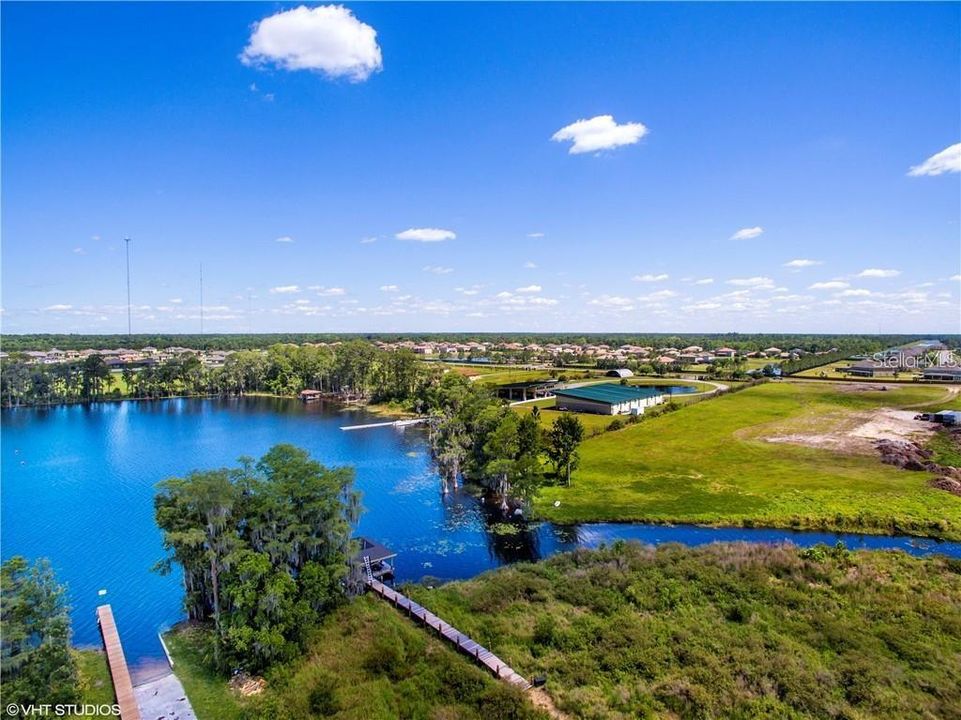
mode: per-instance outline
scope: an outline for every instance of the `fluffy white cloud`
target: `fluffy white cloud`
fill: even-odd
[[[770,288],[774,288],[775,285],[773,280],[770,277],[756,276],[755,277],[743,278],[736,278],[728,280],[727,284],[735,286],[761,289]]]
[[[410,228],[395,235],[396,239],[423,242],[438,242],[455,239],[456,235],[453,231],[436,228]]]
[[[320,72],[332,78],[344,77],[354,82],[364,81],[373,73],[382,68],[381,50],[376,41],[376,31],[370,26],[357,20],[350,10],[342,6],[327,5],[310,8],[302,6],[268,16],[254,25],[248,44],[241,55],[242,62],[249,65],[272,64],[286,70],[310,70]]]
[[[717,309],[722,307],[721,303],[709,301],[701,302],[684,306],[683,309],[689,311],[701,311]]]
[[[809,259],[794,259],[785,263],[784,262],[784,267],[798,269],[815,266],[823,264],[823,262],[821,261]]]
[[[524,263],[523,267],[526,269],[535,269],[538,267],[537,264],[532,261],[528,261]]]
[[[556,131],[551,139],[556,142],[572,141],[569,154],[591,153],[636,143],[649,132],[647,127],[641,123],[633,122],[618,124],[611,115],[601,115],[588,119],[581,119]]]
[[[533,232],[527,234],[527,237],[532,238],[541,238],[545,236],[545,233],[541,232]]]
[[[703,278],[694,281],[694,285],[708,285],[714,283],[714,278]]]
[[[955,281],[961,281],[961,274],[957,274],[955,275],[950,277],[949,279]]]
[[[44,310],[50,312],[62,312],[71,310],[73,306],[69,304],[56,304],[45,307]]]
[[[427,265],[422,268],[423,271],[439,275],[448,274],[453,272],[453,268],[448,267],[431,265]]]
[[[838,292],[838,297],[867,297],[872,295],[872,293],[865,289],[846,289],[839,293]]]
[[[658,282],[666,280],[669,278],[669,274],[649,274],[636,275],[631,279],[636,282]]]
[[[359,241],[361,245],[362,244],[371,244],[376,242],[378,238],[369,236],[363,238]]]
[[[515,289],[517,293],[536,293],[540,292],[543,288],[539,285],[534,284]]]
[[[747,240],[759,237],[764,231],[762,227],[756,226],[755,227],[743,228],[734,233],[730,238],[730,240]]]
[[[602,295],[589,301],[589,305],[622,311],[628,311],[633,309],[633,301],[629,298],[621,296]]]
[[[293,243],[294,241],[293,237],[287,236],[282,236],[275,239],[275,242],[280,243]]]
[[[961,172],[961,143],[956,143],[933,155],[919,165],[911,167],[908,173],[909,176],[935,176],[947,173],[954,173]]]
[[[388,292],[390,293],[398,291],[398,286],[394,284],[388,285],[382,285],[379,289],[383,292]]]
[[[167,301],[173,304],[180,304],[183,302],[182,298],[176,297],[178,298],[171,298]]]
[[[815,290],[828,290],[837,289],[839,290],[849,288],[849,283],[837,280],[825,281],[813,283],[808,289]]]
[[[288,285],[286,286],[279,286],[271,288],[269,291],[272,294],[288,294],[297,293],[301,291],[298,285]]]
[[[329,297],[338,296],[342,296],[346,294],[346,290],[341,287],[311,286],[308,289],[316,292],[320,296]]]
[[[868,268],[859,273],[857,277],[870,278],[890,278],[895,277],[901,274],[899,270],[892,269]]]

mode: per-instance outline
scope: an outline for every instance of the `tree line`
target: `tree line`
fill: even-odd
[[[301,346],[286,344],[273,345],[264,351],[245,350],[230,354],[222,367],[206,367],[195,354],[183,354],[161,362],[140,367],[123,366],[119,372],[112,372],[103,357],[96,354],[77,362],[46,365],[27,362],[25,358],[15,355],[5,359],[0,367],[0,401],[8,407],[90,401],[126,397],[155,399],[180,395],[240,395],[250,393],[293,395],[304,389],[316,389],[334,396],[351,396],[381,402],[413,403],[427,384],[443,372],[442,368],[422,363],[414,353],[405,350],[385,351],[365,341],[353,341],[333,346]]]
[[[495,398],[490,391],[455,373],[449,373],[428,389],[425,398],[426,408],[432,417],[429,434],[432,453],[445,490],[456,485],[462,478],[481,485],[498,498],[504,510],[511,500],[530,501],[546,479],[541,456],[546,456],[553,466],[555,474],[570,482],[570,474],[578,464],[577,448],[584,436],[584,427],[574,414],[561,415],[547,433],[541,427],[539,410],[535,405],[530,413],[519,414]]]

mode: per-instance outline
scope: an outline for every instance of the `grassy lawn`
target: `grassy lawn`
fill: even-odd
[[[110,676],[105,653],[101,651],[84,649],[73,651],[77,662],[80,681],[81,702],[86,704],[105,705],[111,705],[115,702],[112,681]]]
[[[491,648],[525,675],[547,675],[546,689],[562,712],[583,720],[642,718],[780,718],[794,720],[841,718],[865,720],[961,718],[961,689],[955,672],[961,652],[961,564],[946,558],[914,558],[899,552],[849,552],[820,547],[802,552],[790,546],[722,544],[693,549],[671,544],[655,548],[616,543],[606,549],[561,554],[539,563],[510,566],[465,582],[410,590],[416,600],[464,631],[490,638]]]
[[[840,371],[857,362],[850,360],[843,360],[801,371],[791,376],[801,378],[824,378],[840,380],[847,379],[854,381],[881,382],[914,382],[914,377],[920,377],[920,373],[906,371],[899,373],[898,377],[861,378],[854,376],[849,377]]]
[[[164,636],[176,665],[176,669],[199,720],[308,720],[314,718],[335,718],[339,720],[394,720],[398,718],[480,720],[515,718],[522,720],[546,720],[519,691],[498,681],[383,602],[372,597],[363,597],[334,612],[314,632],[306,651],[288,664],[276,667],[266,675],[267,689],[259,696],[244,698],[228,687],[227,677],[208,670],[203,663],[205,632],[197,629],[180,629]]]
[[[899,386],[886,392],[872,386],[782,382],[766,384],[683,408],[673,413],[588,439],[580,446],[581,466],[574,474],[572,487],[547,487],[539,494],[535,508],[542,517],[559,522],[626,520],[835,529],[881,533],[894,531],[954,538],[961,538],[961,498],[928,486],[929,474],[886,467],[873,455],[844,455],[824,449],[791,444],[765,442],[765,437],[797,433],[824,433],[850,422],[851,413],[881,407],[906,407],[940,402],[948,394],[944,388],[925,386]]]

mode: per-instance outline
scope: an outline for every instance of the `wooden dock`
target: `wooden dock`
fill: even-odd
[[[406,427],[421,424],[427,422],[430,418],[414,418],[410,419],[405,419],[390,421],[377,422],[359,425],[341,426],[340,429],[344,431],[350,431],[382,427]]]
[[[466,654],[493,673],[499,679],[526,690],[531,688],[531,683],[489,650],[461,632],[412,600],[375,579],[366,579],[366,584],[375,593],[432,630],[452,644],[460,651]]]
[[[140,712],[114,618],[111,606],[107,604],[98,607],[96,611],[105,649],[116,698],[122,720],[141,720]]]

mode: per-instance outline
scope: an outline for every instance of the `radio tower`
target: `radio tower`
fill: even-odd
[[[202,337],[204,334],[204,306],[203,283],[203,266],[201,262],[200,267],[200,332]]]
[[[126,253],[126,278],[127,300],[128,337],[128,345],[130,344],[132,337],[131,310],[130,270],[129,245],[132,240],[128,237],[124,238]]]

